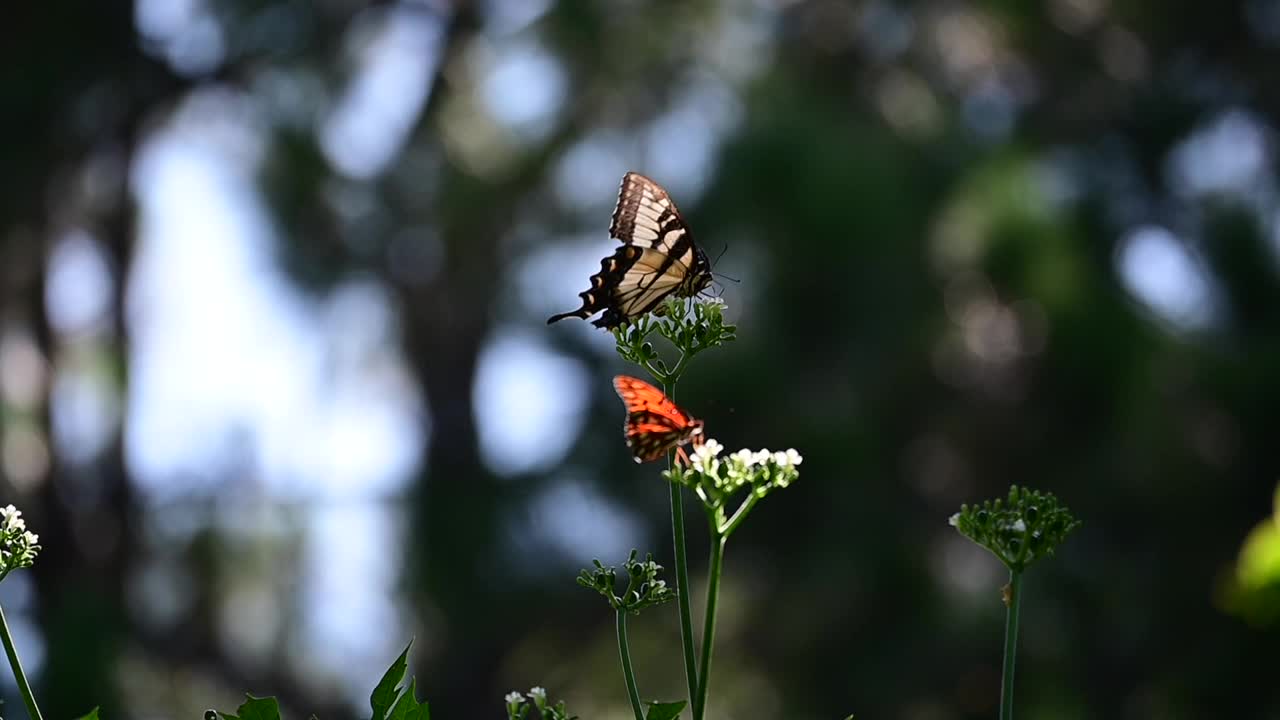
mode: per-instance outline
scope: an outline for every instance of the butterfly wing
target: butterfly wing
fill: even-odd
[[[691,417],[672,402],[656,387],[642,380],[620,375],[613,379],[614,388],[627,409],[627,417],[623,428],[628,446],[637,462],[646,462],[658,459],[670,450],[689,441],[701,428],[701,423]]]
[[[624,426],[624,431],[627,444],[637,462],[648,462],[661,458],[670,450],[679,446],[684,435],[683,430],[673,426],[669,418],[651,413],[629,414]]]
[[[591,288],[580,294],[584,304],[577,310],[552,316],[547,324],[569,317],[587,318],[601,311],[605,314],[592,323],[598,327],[612,328],[651,312],[671,293],[686,297],[700,292],[710,281],[710,265],[701,249],[695,245],[684,221],[668,193],[655,182],[635,172],[624,175],[610,227],[610,235],[623,243],[614,254],[602,260],[601,270],[590,278]]]
[[[619,196],[611,220],[610,235],[625,244],[630,244],[657,249],[668,255],[676,254],[675,250],[692,245],[692,240],[686,224],[666,190],[650,179],[636,172],[627,172],[620,185]],[[686,268],[692,263],[684,262]]]
[[[672,280],[668,292],[675,291],[679,296],[688,297],[697,294],[711,282],[710,264],[702,250],[694,242],[688,227],[669,193],[656,182],[636,172],[628,172],[621,182],[618,200],[611,220],[610,235],[623,243],[648,248],[665,257],[664,262],[655,267],[657,273]],[[653,302],[637,314],[647,312],[658,303]]]

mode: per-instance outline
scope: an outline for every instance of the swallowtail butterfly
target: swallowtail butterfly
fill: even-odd
[[[695,245],[688,228],[670,196],[660,185],[639,173],[628,172],[622,180],[609,234],[623,243],[614,253],[601,261],[601,270],[590,277],[591,288],[579,294],[583,301],[582,307],[574,311],[555,315],[548,319],[549,324],[568,317],[587,318],[602,310],[602,316],[592,322],[597,327],[612,328],[630,321],[654,310],[670,293],[680,297],[693,297],[707,287],[712,280],[710,263],[702,250]]]

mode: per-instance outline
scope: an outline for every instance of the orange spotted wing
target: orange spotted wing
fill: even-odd
[[[701,438],[704,423],[700,420],[693,418],[665,396],[662,391],[650,384],[634,377],[619,375],[613,379],[614,388],[626,406],[627,416],[624,425],[625,438],[636,462],[646,462],[658,459],[669,451],[692,441],[696,444]]]

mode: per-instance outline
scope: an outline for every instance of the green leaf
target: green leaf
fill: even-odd
[[[409,644],[389,668],[371,694],[370,702],[373,713],[372,720],[386,720],[392,710],[400,693],[400,686],[407,669],[407,655],[412,645],[412,640]]]
[[[665,703],[650,701],[648,711],[646,715],[646,720],[676,720],[688,702],[684,701]]]
[[[240,720],[280,720],[280,715],[278,703],[274,697],[259,698],[246,694],[246,701],[236,710]]]
[[[411,679],[407,690],[396,703],[389,716],[390,720],[430,720],[429,706],[426,702],[419,703],[416,698],[416,679]]]
[[[99,720],[99,707],[95,707],[88,713],[75,720]]]

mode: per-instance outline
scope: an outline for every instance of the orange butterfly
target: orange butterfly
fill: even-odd
[[[637,463],[656,460],[674,447],[687,464],[688,458],[680,446],[692,442],[696,445],[701,445],[703,430],[703,421],[694,418],[678,407],[653,385],[633,377],[618,375],[613,380],[614,388],[624,403],[628,412],[624,425],[624,432],[627,444]]]

